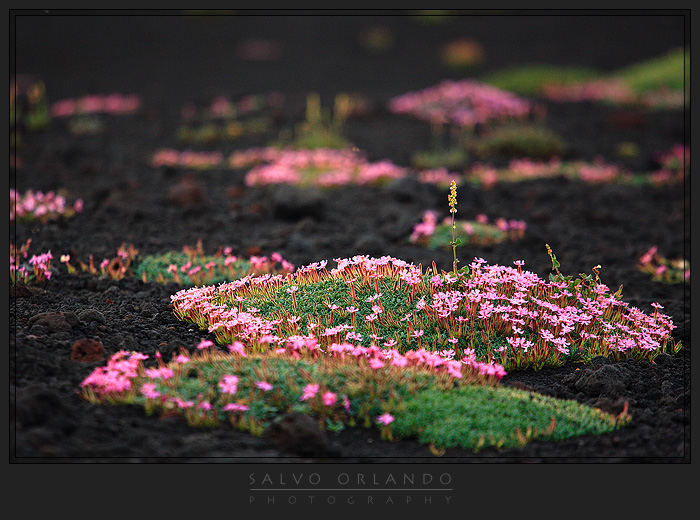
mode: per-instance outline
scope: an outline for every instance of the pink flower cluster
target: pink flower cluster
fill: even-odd
[[[514,173],[526,179],[531,178],[539,178],[559,175],[562,164],[561,160],[557,157],[553,157],[548,162],[534,161],[529,158],[523,158],[513,159],[509,162],[508,169]]]
[[[22,247],[18,248],[10,242],[9,267],[10,279],[12,283],[22,282],[26,284],[35,281],[41,281],[48,280],[52,277],[51,264],[53,257],[50,251],[39,255],[34,255],[26,262],[21,262],[22,259],[28,259],[28,251],[31,240],[30,238]]]
[[[366,363],[367,367],[373,370],[389,369],[393,367],[402,369],[407,366],[413,366],[432,370],[438,373],[443,373],[453,378],[459,379],[463,377],[463,368],[471,376],[484,378],[488,381],[500,380],[506,373],[502,365],[495,363],[486,363],[477,361],[473,353],[469,353],[460,360],[448,359],[438,352],[422,349],[410,350],[402,355],[396,348],[388,349],[372,345],[368,347],[347,342],[341,343],[332,343],[324,349],[319,347],[318,340],[312,333],[306,336],[291,336],[274,351],[278,354],[288,355],[299,358],[304,352],[310,353],[316,356],[323,355],[332,357],[356,359],[358,363]],[[310,393],[306,398],[314,397],[315,393]]]
[[[569,165],[577,171],[579,178],[585,182],[592,183],[597,183],[612,182],[619,178],[620,174],[620,169],[615,165],[605,163],[602,158],[598,158],[593,163],[577,162]]]
[[[559,102],[564,102],[605,101],[613,103],[629,103],[634,102],[637,98],[633,90],[626,86],[623,81],[613,80],[597,80],[593,81],[566,85],[559,84],[543,85],[542,90],[545,97],[552,101]]]
[[[670,109],[683,107],[685,101],[683,89],[676,89],[662,88],[639,94],[629,87],[622,80],[608,79],[565,85],[557,84],[544,85],[541,92],[547,99],[557,102],[605,102],[617,104],[638,104],[645,107]]]
[[[662,88],[644,93],[641,97],[641,103],[645,106],[653,108],[676,109],[685,107],[686,101],[685,94],[683,89],[674,89]]]
[[[350,184],[369,185],[406,176],[410,170],[399,166],[388,160],[370,162],[357,149],[283,149],[272,147],[263,147],[235,151],[226,160],[222,153],[217,151],[212,152],[187,150],[181,151],[169,148],[156,151],[150,160],[153,167],[174,167],[198,170],[204,170],[227,166],[233,169],[252,168],[245,177],[246,185],[251,186],[281,183],[315,185],[323,187],[330,187]],[[418,171],[418,180],[423,183],[447,185],[460,175],[443,168]]]
[[[601,158],[597,158],[592,162],[579,161],[562,162],[559,158],[555,157],[546,162],[536,161],[528,158],[512,159],[506,168],[501,169],[475,162],[467,176],[477,181],[485,187],[491,187],[499,182],[517,182],[543,178],[550,178],[560,176],[589,183],[616,182],[628,178],[630,174],[622,170],[616,165],[607,163]]]
[[[388,309],[373,311],[371,324],[404,322],[404,334],[420,338],[425,323],[438,323],[445,334],[473,345],[477,342],[475,320],[479,323],[479,341],[490,345],[496,337],[510,337],[511,341],[494,349],[486,361],[491,361],[500,353],[503,365],[507,360],[515,365],[540,363],[570,353],[570,349],[595,355],[648,355],[663,351],[674,327],[669,316],[658,313],[650,316],[622,301],[603,284],[597,284],[591,293],[571,293],[567,284],[540,279],[536,274],[522,270],[522,262],[516,262],[517,269],[498,265],[489,266],[483,259],[476,259],[469,266],[472,272],[466,277],[451,274],[435,275],[426,281],[419,267],[391,257],[372,258],[359,256],[349,259],[337,259],[338,267],[327,271],[324,264],[313,264],[299,269],[294,275],[249,277],[215,287],[201,287],[181,291],[171,297],[174,310],[178,318],[192,321],[215,335],[220,343],[227,344],[240,339],[250,344],[273,345],[286,350],[298,348],[314,351],[347,355],[356,352],[384,364],[388,352],[374,345],[360,348],[346,341],[361,341],[352,324],[332,325],[332,315],[328,322],[309,323],[309,335],[299,335],[296,325],[288,325],[284,310],[274,317],[264,317],[254,308],[243,309],[242,303],[252,291],[273,295],[285,284],[303,285],[311,280],[335,279],[376,281],[380,277],[402,282],[409,302],[417,292],[423,295],[416,304],[415,311],[403,317],[396,316]],[[415,356],[429,364],[435,362],[422,349],[406,353],[403,358]],[[387,346],[401,348],[393,339]],[[226,303],[239,300],[238,308]]]
[[[419,182],[429,184],[434,184],[442,186],[448,186],[451,181],[459,178],[461,174],[450,172],[444,167],[442,167],[433,169],[423,170],[419,172],[418,177]]]
[[[90,95],[75,99],[70,98],[61,100],[52,104],[51,109],[51,115],[54,117],[68,117],[76,115],[88,114],[105,113],[115,115],[128,114],[137,111],[140,106],[141,102],[138,95],[123,95],[116,93],[106,95]]]
[[[681,144],[677,144],[669,151],[660,155],[657,159],[661,166],[661,168],[650,175],[651,179],[654,184],[663,184],[673,182],[682,182],[686,174],[689,170],[690,158],[690,148]]]
[[[483,214],[480,214],[475,217],[475,221],[465,221],[463,220],[455,221],[456,228],[460,231],[466,233],[468,238],[475,237],[476,239],[477,231],[474,226],[474,222],[481,225],[490,225],[499,231],[505,234],[503,239],[508,238],[515,240],[522,237],[524,232],[527,228],[527,224],[521,220],[499,218],[491,225],[489,221],[489,217]],[[430,210],[424,212],[422,221],[415,224],[409,238],[410,242],[417,243],[425,242],[432,237],[439,226],[452,226],[451,217],[444,218],[441,224],[438,221],[437,212]]]
[[[412,115],[435,124],[450,124],[470,128],[476,125],[501,120],[525,118],[530,112],[531,106],[529,102],[513,94],[495,87],[471,80],[447,81],[420,91],[407,93],[392,99],[389,104],[390,110],[395,113]]]
[[[200,152],[188,150],[180,152],[173,149],[161,149],[154,154],[151,162],[154,167],[178,167],[196,169],[208,169],[220,166],[224,160],[224,155],[220,152]]]
[[[268,107],[275,109],[281,108],[284,103],[284,94],[277,92],[271,92],[264,95],[246,95],[235,101],[225,96],[219,96],[213,99],[210,104],[199,113],[197,107],[191,103],[186,104],[181,111],[182,118],[186,120],[193,119],[198,116],[205,119],[233,119],[239,116],[244,116],[261,109]]]
[[[424,237],[429,237],[433,235],[438,225],[438,216],[436,211],[428,210],[424,212],[422,220],[414,225],[412,232],[409,238],[410,242],[417,242]]]
[[[367,185],[390,179],[403,177],[407,171],[387,160],[376,162],[368,162],[361,153],[347,149],[282,150],[271,148],[265,148],[233,154],[230,158],[230,164],[239,167],[249,161],[256,162],[263,161],[267,163],[255,167],[248,172],[245,179],[246,185],[251,186],[280,183],[299,184],[309,184],[327,187],[349,184]]]
[[[132,380],[139,375],[139,370],[142,360],[148,359],[148,356],[140,353],[134,352],[120,351],[111,357],[105,367],[98,367],[81,383],[81,387],[89,389],[99,395],[106,395],[114,393],[121,393],[126,392],[132,389]]]
[[[83,209],[83,201],[80,199],[76,200],[72,206],[67,205],[66,199],[62,196],[50,191],[46,193],[39,191],[27,190],[24,194],[20,194],[10,187],[10,221],[17,219],[35,219],[43,221],[51,220],[57,218],[62,215],[69,217]]]
[[[643,272],[651,274],[654,280],[669,283],[678,283],[682,282],[689,283],[690,279],[690,268],[689,264],[686,260],[680,259],[671,260],[660,255],[657,246],[653,246],[640,257],[638,265],[639,269]]]
[[[390,414],[388,413],[384,413],[384,414],[377,416],[376,421],[380,424],[387,426],[393,422],[394,421],[394,417]]]
[[[690,147],[679,144],[675,144],[670,151],[661,154],[658,160],[663,168],[675,170],[685,168],[687,168],[690,163]]]

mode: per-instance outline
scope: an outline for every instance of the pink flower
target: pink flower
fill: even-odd
[[[376,418],[377,422],[384,425],[388,425],[394,421],[394,417],[388,413],[384,413]]]
[[[234,343],[228,346],[228,350],[232,353],[236,353],[244,357],[246,357],[245,348],[244,344],[239,341],[235,341]]]
[[[331,406],[336,403],[337,399],[337,395],[333,392],[327,391],[322,396],[323,403],[327,406]]]
[[[170,368],[166,367],[155,369],[145,369],[145,373],[148,378],[153,379],[161,378],[165,380],[169,379],[173,377],[174,373]]]
[[[236,375],[224,375],[218,384],[221,391],[226,394],[233,395],[237,390],[237,386],[239,379]]]
[[[203,340],[197,345],[197,349],[202,350],[210,347],[214,345],[214,343],[210,340]]]
[[[374,358],[369,361],[369,365],[372,369],[376,370],[381,368],[384,367],[384,363],[381,360]]]
[[[392,359],[391,365],[396,366],[400,368],[404,367],[408,364],[408,360],[403,356],[398,355]]]
[[[658,250],[659,249],[655,246],[654,246],[648,250],[640,259],[640,263],[644,265],[650,263]]]
[[[179,408],[183,409],[188,408],[194,406],[194,403],[191,401],[183,401],[183,400],[179,398],[175,398],[175,400],[174,400],[178,407]]]
[[[64,99],[54,103],[51,108],[51,112],[52,116],[57,117],[63,117],[70,116],[74,114],[76,110],[76,102],[71,99]]]
[[[158,398],[161,394],[155,390],[156,386],[155,383],[144,383],[141,387],[141,392],[146,398],[153,399]]]
[[[227,403],[223,408],[224,411],[241,412],[247,411],[249,408],[248,406],[236,403]]]
[[[271,384],[265,381],[257,381],[256,383],[256,387],[261,390],[265,391],[265,392],[270,390],[274,387]]]
[[[305,401],[314,397],[318,393],[320,386],[317,384],[308,384],[304,387],[303,394],[300,399],[301,401]]]
[[[175,359],[176,362],[182,364],[186,363],[190,361],[190,358],[182,354],[179,354]]]

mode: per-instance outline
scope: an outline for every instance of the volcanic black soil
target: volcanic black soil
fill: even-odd
[[[78,258],[113,256],[120,243],[131,243],[144,255],[202,243],[208,252],[227,245],[240,254],[277,251],[296,265],[359,254],[389,255],[417,263],[451,267],[451,252],[423,250],[405,240],[424,209],[446,210],[446,190],[405,178],[378,188],[350,187],[321,191],[284,187],[244,188],[242,174],[222,169],[191,174],[204,199],[188,208],[170,203],[166,194],[189,173],[179,169],[153,169],[148,160],[156,148],[178,147],[175,132],[184,102],[271,91],[282,91],[288,98],[279,126],[302,116],[306,92],[316,91],[327,104],[337,92],[359,92],[371,100],[372,111],[347,123],[346,136],[373,160],[387,158],[408,166],[411,152],[428,148],[431,137],[428,124],[387,112],[388,98],[447,79],[474,76],[509,65],[539,62],[614,70],[683,45],[683,19],[678,16],[464,16],[429,25],[409,16],[215,16],[17,16],[14,31],[17,73],[36,75],[44,81],[50,100],[92,93],[138,93],[144,105],[136,115],[106,117],[102,134],[71,136],[62,120],[54,120],[45,131],[27,135],[16,153],[22,162],[9,184],[21,191],[62,189],[85,202],[84,210],[71,219],[52,223],[10,225],[10,239],[17,244],[32,238],[32,252],[68,253]],[[519,449],[473,453],[452,448],[439,458],[416,441],[383,442],[377,432],[358,428],[324,436],[297,419],[285,429],[256,438],[225,425],[214,429],[192,429],[182,419],[147,416],[141,408],[90,405],[78,396],[80,382],[105,360],[71,359],[73,343],[86,338],[101,342],[107,358],[121,348],[168,355],[182,346],[192,347],[206,334],[173,316],[168,303],[178,286],[57,273],[47,284],[9,291],[11,454],[12,461],[173,460],[357,461],[506,462],[519,461],[686,462],[690,461],[690,286],[658,284],[635,268],[638,257],[654,244],[668,257],[689,257],[689,189],[683,184],[664,186],[591,185],[558,179],[496,185],[491,190],[460,186],[457,207],[464,217],[482,213],[526,220],[528,227],[524,240],[483,248],[462,248],[459,255],[465,262],[476,256],[505,265],[522,258],[530,270],[547,277],[551,266],[544,244],[551,244],[565,271],[576,275],[600,263],[602,280],[613,289],[623,284],[623,299],[647,312],[658,301],[677,326],[673,337],[684,344],[678,355],[660,355],[654,362],[596,359],[590,364],[509,373],[501,382],[619,412],[627,401],[632,419],[628,426],[607,435],[556,442],[534,441]],[[636,111],[601,105],[546,103],[546,125],[560,133],[568,142],[567,158],[615,160],[619,142],[634,141],[641,150],[635,169],[652,170],[655,154],[683,142],[688,128],[682,110]],[[439,46],[462,35],[484,45],[484,64],[466,74],[447,69],[436,58]],[[236,55],[237,44],[252,37],[279,41],[282,57],[270,62],[246,62]],[[379,24],[393,32],[394,45],[384,53],[369,53],[358,41],[361,31]],[[267,143],[266,139],[250,137],[219,146],[224,152]]]

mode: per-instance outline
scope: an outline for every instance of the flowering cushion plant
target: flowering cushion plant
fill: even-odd
[[[475,220],[459,220],[455,222],[456,228],[460,233],[461,245],[475,245],[480,246],[496,244],[508,240],[517,240],[522,238],[527,227],[526,223],[521,220],[508,220],[500,218],[491,223],[486,215],[482,214],[476,216]],[[448,217],[439,222],[436,212],[428,210],[423,215],[423,220],[415,225],[409,238],[410,242],[432,249],[447,248],[451,247],[451,219]]]
[[[233,120],[258,115],[268,110],[280,110],[285,102],[284,94],[277,92],[270,92],[266,94],[250,94],[234,99],[227,96],[218,96],[205,106],[198,106],[192,103],[188,103],[181,108],[181,119],[186,122],[198,121],[202,122],[212,120]]]
[[[479,136],[468,139],[468,145],[477,157],[485,159],[504,157],[513,157],[518,158],[522,157],[546,159],[553,157],[561,156],[566,151],[566,144],[561,136],[543,126],[532,124],[507,124],[490,129]]]
[[[128,95],[124,95],[116,93],[106,95],[98,94],[84,96],[79,98],[67,98],[54,102],[51,106],[51,116],[59,118],[102,113],[106,114],[117,115],[130,114],[135,112],[140,108],[141,102],[140,97],[134,94]]]
[[[82,199],[78,199],[71,205],[68,204],[64,196],[51,191],[45,193],[40,191],[28,190],[22,195],[10,187],[10,221],[19,220],[47,222],[51,220],[55,220],[61,217],[69,218],[82,211],[83,207],[83,203]]]
[[[690,265],[688,261],[683,259],[669,259],[658,254],[658,246],[653,246],[641,256],[638,263],[638,267],[640,271],[650,274],[653,280],[669,284],[682,283],[690,283]]]
[[[451,124],[458,127],[471,128],[478,124],[522,119],[530,113],[531,107],[529,102],[513,94],[489,85],[470,80],[447,81],[420,91],[407,93],[390,100],[389,107],[391,111],[400,114],[408,114],[435,124]]]
[[[557,86],[582,83],[596,79],[600,74],[595,70],[583,67],[565,66],[558,66],[543,64],[529,64],[518,66],[510,67],[492,72],[486,75],[481,79],[486,83],[501,89],[525,96],[542,96],[543,87],[552,85]]]
[[[199,244],[198,248],[185,247],[182,252],[167,252],[160,255],[147,255],[139,258],[134,268],[134,275],[145,281],[153,280],[161,283],[172,282],[187,286],[219,283],[236,279],[249,274],[280,273],[288,273],[294,271],[294,266],[276,252],[269,256],[251,256],[246,258],[233,255],[230,247],[224,248],[214,255],[206,255]]]
[[[156,367],[145,366],[146,354],[122,351],[114,355],[105,366],[95,369],[81,384],[83,397],[92,403],[141,404],[149,414],[181,414],[192,426],[215,426],[226,420],[236,428],[259,435],[284,412],[304,413],[316,418],[322,428],[337,431],[355,425],[380,427],[383,438],[417,437],[436,451],[456,446],[477,451],[486,446],[502,447],[521,446],[533,438],[561,439],[584,434],[598,434],[614,430],[630,421],[626,412],[614,416],[572,401],[563,401],[496,385],[501,374],[483,372],[479,364],[462,364],[459,377],[449,368],[445,369],[436,363],[441,357],[415,351],[413,356],[401,356],[376,348],[348,347],[324,351],[301,347],[291,338],[275,352],[251,352],[238,342],[228,346],[228,354],[211,350],[211,341],[202,341],[194,355],[182,349],[167,365],[158,352]]]
[[[347,184],[358,184],[363,185],[380,183],[406,175],[406,170],[389,161],[369,162],[364,156],[354,149],[303,149],[299,150],[268,148],[233,153],[229,160],[232,167],[242,167],[258,162],[266,163],[254,167],[246,174],[245,183],[249,186],[282,183],[328,187]]]
[[[218,167],[224,163],[224,155],[219,151],[209,152],[196,151],[188,150],[180,151],[168,148],[156,150],[151,159],[151,165],[157,168],[162,167],[176,167],[200,170],[206,170]]]
[[[117,280],[129,276],[136,276],[145,282],[154,281],[160,283],[172,282],[185,286],[210,284],[233,280],[248,275],[259,275],[267,273],[291,273],[295,267],[276,252],[268,256],[254,256],[244,257],[233,254],[232,248],[228,247],[221,248],[213,255],[206,255],[200,239],[195,247],[186,246],[180,251],[173,251],[152,255],[142,255],[131,245],[122,244],[113,258],[105,258],[97,266],[91,254],[87,263],[80,260],[75,260],[82,271],[95,275],[107,276]],[[70,255],[61,255],[61,261],[71,275],[77,270],[72,264]]]
[[[547,161],[535,160],[526,157],[510,160],[506,168],[499,168],[483,163],[475,163],[466,174],[466,178],[474,184],[485,187],[490,187],[500,182],[520,182],[538,179],[562,177],[575,181],[593,184],[604,183],[639,184],[650,184],[658,185],[682,181],[684,172],[688,169],[681,168],[677,169],[677,159],[673,159],[679,152],[674,150],[673,155],[663,156],[668,158],[668,166],[649,173],[633,173],[613,164],[606,162],[601,158],[597,158],[593,161],[563,161],[555,156]]]
[[[660,184],[672,182],[682,182],[689,171],[690,157],[690,148],[681,144],[677,144],[668,151],[658,154],[657,162],[659,163],[660,168],[651,174],[651,179],[653,183]]]
[[[588,275],[575,279],[559,274],[549,282],[522,268],[523,262],[517,261],[515,268],[488,264],[482,259],[475,259],[467,269],[451,272],[423,268],[391,257],[372,258],[357,256],[349,259],[336,259],[337,266],[328,270],[326,260],[300,268],[294,274],[251,276],[226,284],[183,290],[172,296],[173,310],[180,319],[191,321],[214,335],[221,345],[243,340],[253,352],[274,348],[292,338],[302,346],[326,349],[342,343],[393,350],[402,355],[418,348],[443,353],[453,360],[472,359],[487,363],[498,363],[506,368],[521,367],[540,367],[572,360],[588,360],[597,355],[652,359],[661,352],[678,350],[682,346],[671,339],[671,332],[675,327],[669,317],[656,310],[650,315],[621,301],[621,289],[614,293],[596,277]]]
[[[217,97],[204,107],[199,107],[192,103],[186,104],[181,111],[182,122],[177,131],[178,140],[184,143],[202,143],[236,139],[244,135],[260,134],[269,131],[273,123],[273,119],[269,112],[275,113],[280,110],[284,102],[284,97],[281,93],[272,92],[268,94],[246,95],[234,100],[226,96]]]
[[[28,252],[31,243],[31,238],[19,247],[10,242],[9,266],[10,282],[13,285],[19,282],[27,284],[48,280],[52,277],[51,263],[53,256],[50,251],[29,257]]]
[[[686,101],[685,86],[689,84],[689,54],[682,49],[675,49],[665,55],[627,67],[608,76],[600,79],[562,86],[550,85],[543,88],[545,96],[554,101],[599,101],[615,104],[634,104],[651,108],[682,108]]]
[[[272,126],[272,119],[264,117],[258,117],[239,121],[235,120],[220,122],[211,121],[197,125],[189,124],[180,126],[177,130],[177,138],[182,143],[212,143],[221,141],[234,140],[246,135],[253,135],[262,134],[270,130]]]
[[[362,185],[375,185],[407,176],[411,171],[407,168],[401,167],[388,160],[370,162],[356,149],[347,148],[335,149],[330,148],[300,149],[269,147],[246,149],[234,152],[227,158],[219,151],[194,151],[190,150],[160,149],[151,157],[151,165],[155,167],[170,167],[191,169],[203,171],[217,168],[248,169],[245,178],[245,184],[251,187],[270,184],[290,184],[326,188],[351,184]],[[441,185],[448,184],[455,175],[443,167],[437,167],[417,171],[417,179],[421,182]]]
[[[647,108],[672,109],[681,107],[685,104],[684,87],[689,82],[689,54],[680,49],[675,49],[665,55],[630,66],[618,71],[606,74],[590,69],[578,67],[565,67],[546,65],[529,65],[501,70],[485,77],[484,81],[497,87],[524,95],[541,96],[553,102],[599,102],[617,105],[636,105]]]

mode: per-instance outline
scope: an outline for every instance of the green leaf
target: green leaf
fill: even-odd
[[[560,267],[560,264],[556,258],[556,256],[552,255],[552,265],[555,270],[559,267]]]

